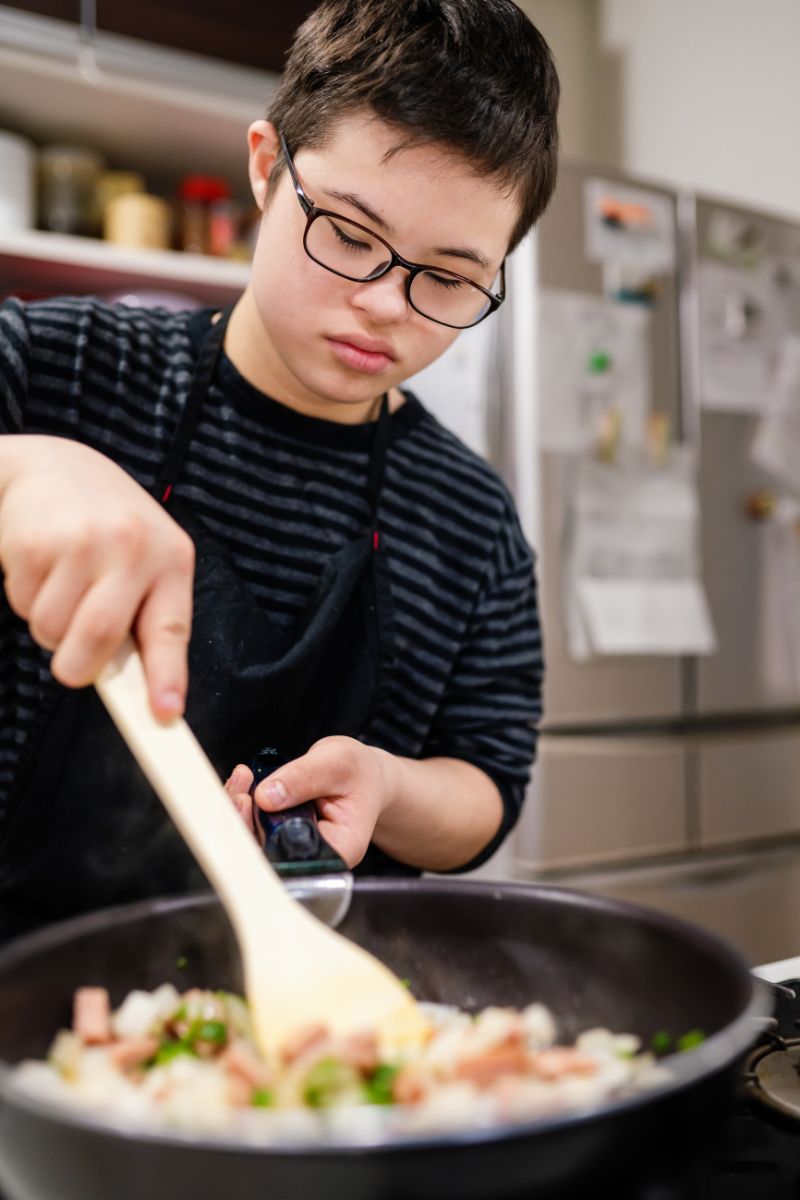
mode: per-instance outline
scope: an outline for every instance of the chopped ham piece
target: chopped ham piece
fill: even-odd
[[[85,1044],[104,1044],[112,1040],[110,998],[107,989],[100,987],[82,987],[75,992],[73,1007],[73,1030]]]
[[[238,1108],[249,1107],[252,1100],[253,1088],[245,1079],[240,1076],[230,1075],[228,1081],[228,1098],[231,1105]]]
[[[533,1074],[544,1080],[554,1080],[568,1074],[589,1075],[596,1073],[597,1069],[597,1062],[587,1055],[582,1054],[570,1047],[553,1047],[530,1056],[530,1068]]]
[[[159,1040],[154,1037],[143,1036],[124,1039],[116,1043],[109,1048],[109,1057],[113,1064],[123,1071],[135,1067],[140,1066],[154,1056],[159,1046]]]
[[[273,1081],[270,1069],[247,1043],[241,1040],[237,1040],[230,1043],[219,1058],[219,1062],[229,1075],[246,1083],[249,1087],[247,1103],[250,1093],[254,1089],[270,1087]]]
[[[517,1042],[493,1047],[481,1054],[465,1060],[458,1064],[455,1071],[455,1078],[462,1080],[471,1081],[479,1087],[487,1086],[503,1075],[523,1074],[529,1069],[530,1057],[523,1044]]]
[[[366,1074],[373,1072],[378,1066],[380,1061],[377,1036],[370,1032],[358,1032],[350,1035],[338,1043],[336,1056],[349,1065]]]
[[[287,1039],[282,1048],[282,1058],[287,1065],[295,1061],[312,1049],[328,1039],[329,1033],[326,1026],[320,1024],[303,1027]]]
[[[392,1096],[394,1101],[399,1104],[415,1104],[421,1102],[425,1097],[427,1089],[424,1076],[414,1064],[405,1064],[398,1073],[392,1084]]]

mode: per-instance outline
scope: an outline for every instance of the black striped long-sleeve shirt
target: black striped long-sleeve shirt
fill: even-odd
[[[406,401],[393,415],[379,522],[389,565],[395,613],[396,667],[363,740],[412,759],[446,755],[480,766],[499,786],[506,814],[499,835],[477,862],[493,851],[518,817],[534,752],[540,701],[542,661],[532,559],[506,488],[494,472],[406,392]],[[276,620],[293,621],[314,587],[326,558],[359,533],[368,516],[367,476],[372,429],[305,417],[272,400],[247,383],[224,353],[175,490],[225,546],[253,593]],[[65,435],[108,455],[148,490],[153,487],[187,395],[198,349],[209,322],[209,313],[176,314],[108,305],[90,297],[23,304],[11,299],[0,307],[0,432]],[[35,753],[38,724],[57,687],[49,671],[49,655],[39,649],[3,598],[0,602],[0,846],[13,809],[14,788],[27,756]]]

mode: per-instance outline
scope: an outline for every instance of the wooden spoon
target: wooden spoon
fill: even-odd
[[[142,661],[130,638],[97,678],[95,685],[114,722],[219,895],[237,935],[244,966],[245,989],[259,1046],[268,1057],[275,1057],[291,1036],[305,1027],[323,1024],[336,1036],[370,1029],[377,1034],[383,1053],[391,1054],[425,1040],[430,1028],[406,987],[377,959],[319,922],[291,898],[234,808],[204,752],[183,719],[157,720],[150,707]]]

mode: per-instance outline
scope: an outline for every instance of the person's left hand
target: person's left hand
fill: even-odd
[[[307,801],[313,801],[318,813],[320,834],[351,869],[364,857],[380,814],[389,802],[389,766],[392,758],[384,751],[345,736],[330,736],[317,741],[305,755],[288,763],[263,780],[254,793],[255,803],[264,811],[279,811]],[[252,771],[239,763],[224,786],[247,826],[254,832],[253,810],[249,792],[253,779]]]

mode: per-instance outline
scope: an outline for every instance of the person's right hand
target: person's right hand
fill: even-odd
[[[11,435],[0,438],[0,559],[7,597],[14,612],[27,621],[34,641],[55,652],[51,664],[54,677],[69,687],[89,685],[132,630],[143,657],[153,711],[162,719],[183,712],[187,685],[187,649],[191,627],[194,542],[151,496],[116,464],[91,448],[61,437]]]

